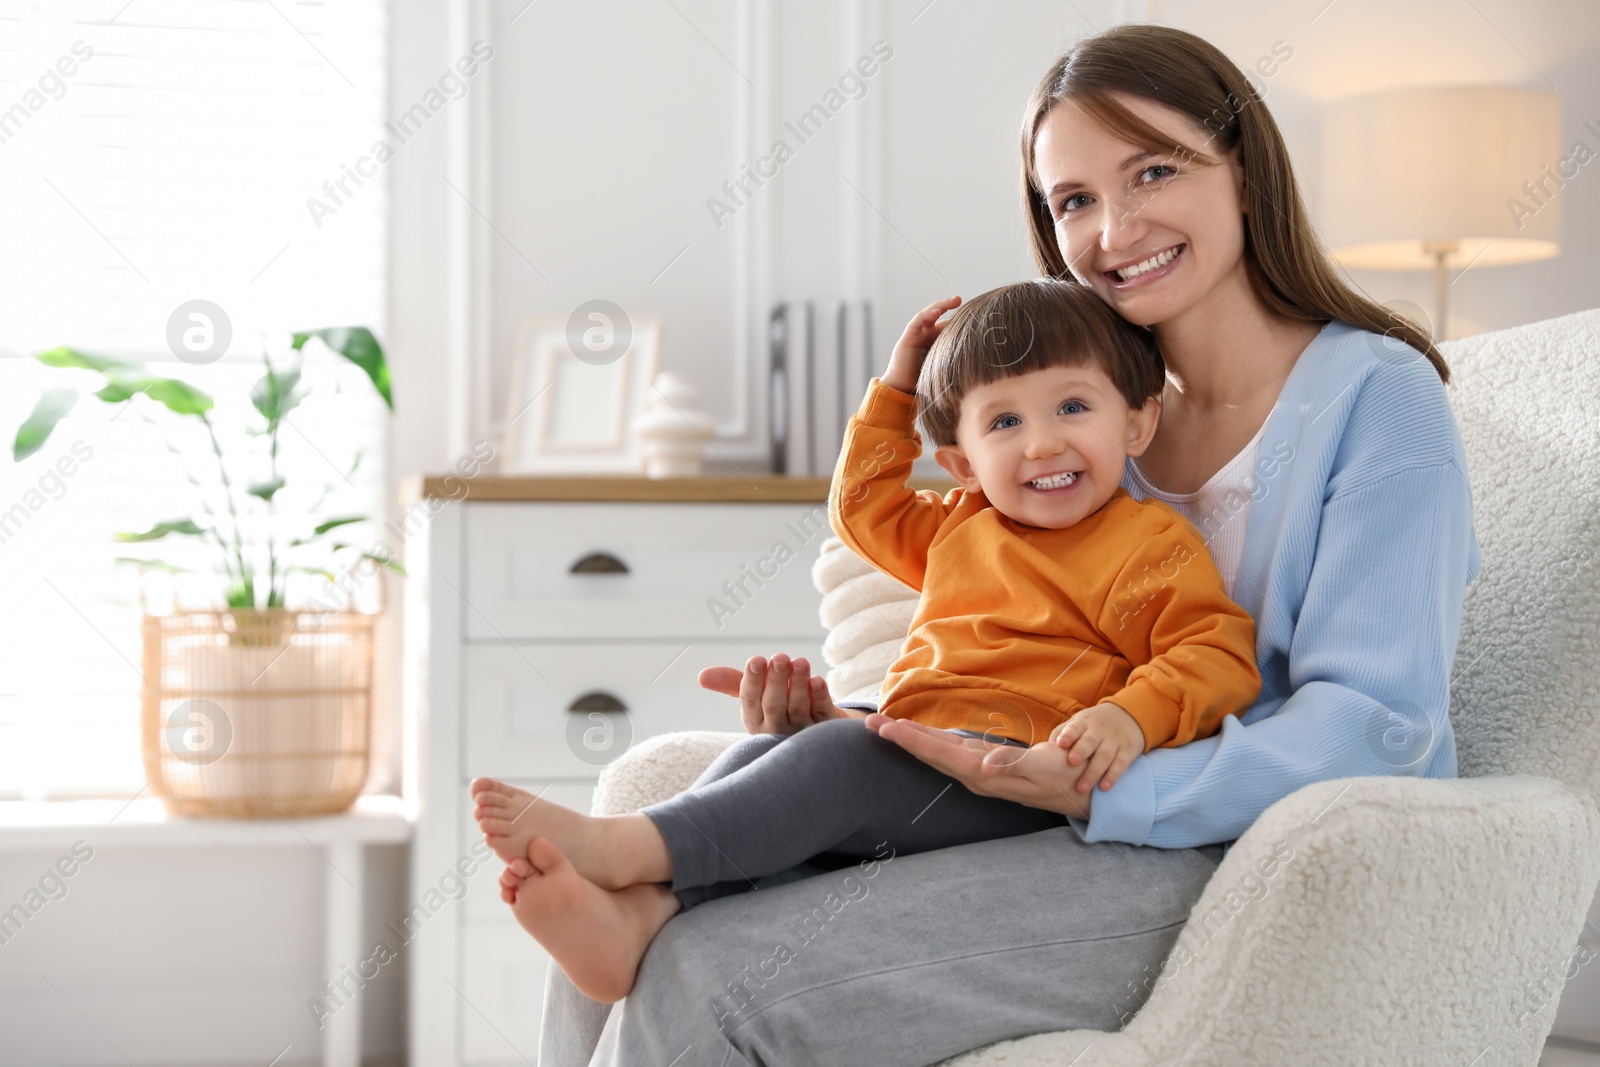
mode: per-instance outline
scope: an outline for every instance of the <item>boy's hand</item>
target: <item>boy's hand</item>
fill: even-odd
[[[722,666],[706,668],[699,673],[699,684],[710,690],[738,698],[745,727],[749,733],[792,734],[807,726],[834,718],[848,717],[865,718],[867,712],[840,708],[833,702],[823,675],[810,675],[810,665],[805,657],[792,658],[780,653],[770,659],[757,655],[748,660],[743,670]]]
[[[1077,781],[1079,791],[1090,791],[1103,774],[1102,790],[1109,790],[1121,774],[1145,748],[1145,737],[1137,721],[1125,710],[1114,704],[1104,702],[1080,711],[1051,731],[1050,739],[1068,751],[1067,763],[1074,767],[1089,759],[1089,765]]]
[[[937,322],[940,316],[959,305],[962,298],[956,296],[935,302],[916,315],[909,323],[895,347],[888,367],[880,380],[885,384],[907,393],[914,393],[922,365],[932,345],[945,325]]]

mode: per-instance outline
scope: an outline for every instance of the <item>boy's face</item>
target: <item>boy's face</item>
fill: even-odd
[[[1153,436],[1159,417],[1159,401],[1149,397],[1142,409],[1130,409],[1107,375],[1097,367],[1056,366],[1006,378],[977,387],[962,397],[955,446],[937,448],[934,458],[969,492],[979,491],[1008,518],[1031,526],[1055,529],[1070,527],[1105,504],[1120,486],[1126,457],[1142,455]],[[1073,478],[1038,478],[1066,473],[1077,475]]]

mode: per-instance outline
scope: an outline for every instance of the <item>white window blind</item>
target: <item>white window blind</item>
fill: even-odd
[[[141,397],[114,407],[87,396],[97,376],[42,367],[31,356],[59,345],[151,365],[151,372],[188,380],[217,398],[214,420],[239,482],[262,480],[265,457],[245,428],[261,422],[247,400],[265,348],[281,359],[289,331],[360,323],[384,338],[387,190],[383,167],[353,178],[348,167],[384,138],[386,13],[380,0],[318,4],[262,0],[0,2],[0,370],[0,595],[0,798],[133,794],[145,781],[139,758],[140,583],[137,570],[113,562],[118,555],[148,555],[210,571],[212,557],[190,540],[119,546],[110,535],[189,515],[205,524],[195,478],[218,508],[216,465],[202,427]],[[305,533],[296,517],[330,486],[319,516],[382,515],[386,414],[360,370],[323,352],[308,359],[309,400],[289,415],[281,440],[280,536]],[[225,313],[233,340],[214,363],[177,359],[168,345],[169,320],[181,304],[207,300]],[[85,394],[42,451],[19,464],[10,462],[11,438],[43,389],[68,386]],[[174,588],[186,608],[214,604],[213,587],[199,577],[170,582],[155,574],[142,587],[162,609]],[[363,544],[383,537],[378,524],[351,532]],[[314,595],[318,580],[305,578],[295,596]],[[314,218],[306,203],[314,196],[325,208]]]

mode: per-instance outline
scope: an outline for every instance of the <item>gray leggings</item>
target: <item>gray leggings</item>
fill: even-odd
[[[1174,850],[1105,842],[1086,844],[1070,826],[983,841],[839,869],[820,856],[755,880],[759,892],[739,892],[680,913],[660,931],[642,961],[632,993],[613,1006],[585,998],[553,963],[548,970],[538,1062],[543,1067],[919,1067],[1004,1039],[1064,1029],[1119,1030],[1143,1004],[1189,913],[1223,856],[1223,845]],[[773,740],[746,747],[743,739],[704,772],[692,788],[700,788],[762,754]],[[928,821],[961,787],[947,792],[915,825]]]
[[[671,888],[686,909],[712,899],[755,888],[754,879],[812,860],[825,867],[915,853],[1066,826],[1065,816],[1003,799],[980,796],[866,727],[858,717],[818,723],[793,735],[753,735],[729,747],[688,791],[640,810],[652,819],[665,841],[674,867]]]

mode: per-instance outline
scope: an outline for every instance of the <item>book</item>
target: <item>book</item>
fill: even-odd
[[[842,446],[847,415],[855,411],[855,404],[847,404],[848,385],[843,358],[847,348],[847,301],[833,301],[824,307],[813,335],[814,349],[815,416],[813,439],[816,475],[831,475],[836,467]]]
[[[769,425],[773,474],[830,476],[836,467],[849,417],[855,414],[877,369],[873,366],[871,306],[869,302],[841,300],[822,303],[807,300],[779,302],[769,310]]]
[[[788,367],[789,371],[788,438],[786,456],[786,473],[803,476],[815,473],[812,445],[814,422],[814,307],[811,301],[790,302],[787,318],[789,323]]]
[[[773,306],[769,313],[768,328],[769,360],[768,419],[771,471],[775,474],[790,474],[788,466],[788,428],[789,400],[788,355],[789,348],[788,305],[781,303]]]

